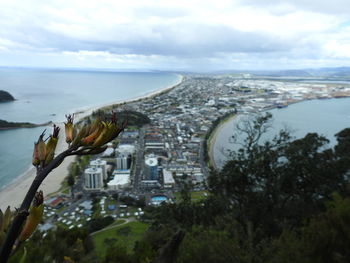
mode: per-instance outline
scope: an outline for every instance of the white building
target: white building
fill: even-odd
[[[121,144],[123,145],[119,145],[115,150],[117,153],[127,155],[131,154],[132,155],[135,151],[135,146],[131,144]]]
[[[109,189],[113,190],[117,190],[122,189],[129,186],[130,184],[130,170],[126,170],[122,171],[118,170],[115,170],[113,173],[113,179],[107,184]]]
[[[90,166],[93,168],[101,168],[102,170],[103,175],[103,179],[107,179],[107,173],[106,169],[107,171],[106,165],[107,167],[107,162],[105,160],[97,159],[96,160],[90,161]]]
[[[109,157],[113,155],[115,151],[114,148],[110,147],[108,147],[102,154],[103,157]]]
[[[103,186],[103,172],[101,168],[90,167],[90,168],[85,169],[84,176],[84,185],[86,189],[101,189]]]
[[[163,172],[163,176],[164,188],[171,188],[175,186],[175,181],[173,177],[172,172],[169,171],[164,169]]]

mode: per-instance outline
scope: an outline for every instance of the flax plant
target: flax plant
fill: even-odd
[[[36,176],[31,185],[21,205],[15,212],[11,212],[10,207],[3,213],[0,209],[0,263],[6,263],[11,255],[15,252],[24,241],[30,237],[37,227],[43,216],[43,195],[42,191],[37,191],[43,181],[51,171],[60,165],[67,156],[78,155],[89,155],[101,153],[107,148],[106,144],[116,138],[123,131],[127,124],[127,118],[121,122],[117,120],[116,113],[112,113],[112,119],[104,121],[100,118],[95,119],[91,124],[79,125],[74,125],[74,115],[66,115],[67,121],[65,124],[65,139],[68,145],[68,149],[57,155],[55,155],[56,148],[60,131],[60,128],[54,125],[52,134],[45,140],[45,131],[39,136],[38,141],[34,143],[32,163],[36,168]]]

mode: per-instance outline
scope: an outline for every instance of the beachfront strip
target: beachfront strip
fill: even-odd
[[[139,112],[145,115],[150,119],[150,123],[141,127],[129,127],[116,141],[109,144],[109,148],[96,159],[90,161],[78,177],[71,193],[65,195],[60,193],[47,201],[48,208],[47,213],[49,227],[55,223],[62,224],[68,227],[81,226],[95,214],[104,216],[110,215],[115,218],[133,216],[137,217],[142,216],[142,207],[146,205],[159,205],[162,201],[175,202],[177,194],[185,184],[190,185],[193,191],[198,191],[205,195],[206,178],[209,172],[204,145],[207,135],[214,121],[223,116],[232,114],[256,112],[278,107],[285,107],[290,104],[309,99],[341,98],[350,96],[350,85],[338,83],[312,83],[299,81],[275,79],[257,79],[247,75],[186,75],[181,83],[169,91],[149,98],[131,102],[114,108]],[[91,201],[97,196],[104,196],[98,204]]]

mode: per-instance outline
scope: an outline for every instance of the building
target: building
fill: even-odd
[[[109,147],[102,153],[102,157],[110,157],[114,155],[115,151],[113,148]]]
[[[133,154],[135,151],[135,146],[131,144],[123,144],[118,146],[115,151],[118,153],[120,153],[126,155]]]
[[[58,209],[63,206],[64,202],[64,199],[62,197],[58,196],[59,197],[55,197],[50,199],[46,201],[45,200],[46,205],[47,205],[53,208]]]
[[[112,180],[107,183],[109,191],[110,190],[119,190],[128,187],[130,184],[130,170],[114,170],[113,175],[114,176]]]
[[[161,186],[157,180],[142,180],[141,183],[141,187],[144,188],[160,188],[160,186]]]
[[[103,179],[107,179],[107,173],[106,169],[107,171],[106,165],[107,167],[107,162],[105,160],[97,159],[96,160],[90,161],[90,167],[95,168],[100,168],[102,169]]]
[[[117,157],[116,158],[116,168],[119,170],[126,170],[130,169],[131,163],[131,156],[123,153],[118,153]]]
[[[175,185],[175,181],[173,177],[172,172],[169,171],[164,169],[163,172],[163,178],[164,188],[173,188]]]
[[[91,167],[86,169],[85,168],[84,177],[84,183],[85,189],[101,189],[103,186],[103,172],[102,168]]]
[[[148,180],[157,180],[158,178],[158,161],[156,157],[152,155],[145,159],[145,168],[144,170],[145,174],[145,179]]]

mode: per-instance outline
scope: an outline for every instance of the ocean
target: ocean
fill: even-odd
[[[63,121],[65,114],[72,113],[82,110],[100,106],[118,101],[132,99],[175,84],[179,81],[179,75],[168,73],[139,73],[65,70],[0,68],[0,90],[8,91],[15,97],[17,101],[6,103],[0,103],[0,119],[15,122],[21,122],[44,123],[50,121]],[[0,189],[8,184],[30,168],[33,146],[34,142],[46,127],[6,130],[0,130]]]
[[[304,137],[308,133],[315,132],[324,136],[330,141],[329,146],[330,147],[336,144],[336,138],[333,136],[344,128],[350,127],[350,98],[343,98],[339,99],[313,100],[305,101],[290,105],[286,108],[280,109],[274,109],[269,111],[273,116],[273,120],[271,128],[263,140],[267,138],[272,138],[281,128],[287,128],[295,139]],[[223,124],[217,136],[216,141],[213,146],[215,164],[220,169],[228,159],[227,150],[234,150],[240,147],[238,144],[233,144],[231,138],[235,131],[235,127],[240,120],[246,117],[240,115]]]

